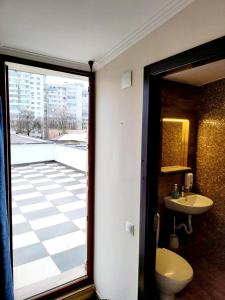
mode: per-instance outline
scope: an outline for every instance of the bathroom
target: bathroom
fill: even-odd
[[[158,177],[158,211],[160,215],[160,231],[158,247],[170,249],[186,260],[193,270],[193,279],[176,295],[176,299],[184,300],[205,299],[225,300],[224,280],[225,276],[225,143],[225,59],[188,70],[182,71],[165,76],[162,82],[161,91],[161,171]],[[186,175],[190,179],[189,192],[199,194],[211,199],[214,203],[205,213],[193,214],[189,219],[188,213],[179,212],[166,207],[164,198],[174,193],[174,187],[176,183],[180,197],[183,191],[186,197],[188,191],[185,185],[185,175],[189,173],[193,173],[193,185],[191,181],[191,175]],[[161,299],[173,299],[164,295]],[[186,231],[181,224],[186,224]]]

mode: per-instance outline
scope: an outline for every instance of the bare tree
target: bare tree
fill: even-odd
[[[59,131],[59,135],[65,134],[68,126],[68,112],[66,107],[64,107],[60,108],[57,112],[57,118],[56,116],[57,126]]]
[[[16,129],[16,133],[26,133],[27,136],[29,136],[32,130],[36,129],[40,130],[41,128],[41,124],[39,120],[35,119],[33,114],[32,111],[28,110],[22,110],[19,115],[18,117]]]

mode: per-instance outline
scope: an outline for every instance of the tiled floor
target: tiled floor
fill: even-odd
[[[86,175],[82,172],[63,165],[57,162],[45,162],[37,164],[29,164],[25,166],[16,166],[12,167],[12,193],[13,227],[14,289],[19,289],[55,276],[79,266],[84,265],[86,260],[86,219],[87,214],[86,207]]]

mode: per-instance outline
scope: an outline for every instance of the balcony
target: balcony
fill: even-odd
[[[86,251],[86,231],[87,209],[86,199],[87,191],[87,150],[78,148],[72,145],[59,144],[16,135],[17,143],[12,143],[11,148],[12,174],[12,200],[14,279],[14,284],[16,299],[23,299],[85,275]]]

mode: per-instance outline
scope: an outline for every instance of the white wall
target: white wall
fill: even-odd
[[[87,170],[87,159],[88,159],[87,155],[87,151],[85,150],[78,149],[71,147],[60,145],[56,145],[55,150],[55,160],[64,164],[80,170],[86,172]]]
[[[11,147],[11,163],[14,164],[19,164],[44,161],[54,160],[55,152],[54,148],[55,144],[12,144]]]
[[[222,36],[225,34],[225,21],[224,17],[225,7],[225,0],[197,0],[175,17],[150,35],[129,49],[112,62],[97,72],[96,123],[96,145],[95,230],[95,282],[97,290],[100,296],[111,300],[137,300],[138,276],[139,221],[140,189],[141,138],[142,107],[143,95],[143,70],[144,66]],[[121,91],[120,84],[122,72],[133,69],[133,87]],[[127,234],[124,229],[125,220],[131,220],[135,225],[135,233],[134,237]]]
[[[63,146],[65,145],[51,144],[11,144],[11,164],[19,164],[37,162],[47,161],[54,160],[82,171],[87,172],[87,151],[85,150],[77,149],[73,147]]]

